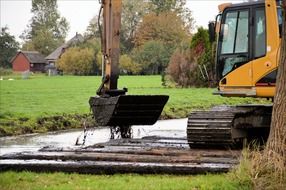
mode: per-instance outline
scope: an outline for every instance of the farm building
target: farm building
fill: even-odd
[[[76,33],[76,35],[71,39],[65,43],[63,44],[54,51],[49,55],[45,58],[48,62],[50,64],[55,65],[55,63],[61,56],[65,51],[67,49],[72,46],[74,46],[78,44],[83,42],[84,41],[84,37],[80,34]]]
[[[30,71],[33,72],[45,72],[45,66],[47,65],[47,61],[45,59],[43,55],[36,51],[19,51],[11,60],[13,71],[18,72]]]

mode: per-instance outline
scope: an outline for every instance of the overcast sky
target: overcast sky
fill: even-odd
[[[76,32],[83,33],[88,25],[89,22],[93,16],[97,15],[100,6],[98,0],[58,0],[58,8],[61,15],[65,17],[68,21],[70,25],[70,29],[68,33],[67,40],[74,36]],[[0,0],[0,23],[1,27],[8,26],[10,33],[16,37],[20,41],[19,37],[29,23],[32,16],[30,12],[31,8],[31,0]],[[207,25],[210,20],[214,20],[214,18],[218,11],[217,6],[222,3],[229,2],[240,2],[240,0],[232,0],[228,1],[222,0],[188,0],[187,3],[188,8],[192,11],[196,24],[196,26],[200,26],[207,27]]]

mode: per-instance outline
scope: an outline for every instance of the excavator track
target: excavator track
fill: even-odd
[[[256,106],[247,105],[245,106],[235,106],[225,107],[227,106],[216,107],[209,111],[196,111],[191,113],[188,119],[187,136],[188,142],[191,148],[201,148],[224,147],[237,147],[242,145],[242,141],[249,136],[249,132],[254,129],[264,133],[268,133],[266,129],[270,127],[271,114],[272,106],[266,106],[262,105]],[[257,132],[254,133],[258,134]]]

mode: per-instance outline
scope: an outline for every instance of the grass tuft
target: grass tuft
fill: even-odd
[[[271,157],[267,156],[265,151],[260,149],[262,147],[255,146],[258,148],[253,148],[254,146],[250,148],[245,148],[242,153],[242,156],[240,160],[240,164],[229,174],[234,180],[239,181],[240,184],[248,185],[251,189],[264,190],[264,189],[271,190],[275,190],[286,189],[286,167],[284,162],[286,158],[281,158],[281,156],[277,154],[276,155],[272,153]],[[278,168],[274,166],[279,166]]]

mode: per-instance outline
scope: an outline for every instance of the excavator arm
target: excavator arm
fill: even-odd
[[[117,90],[117,86],[119,75],[119,61],[120,51],[119,47],[120,41],[121,14],[122,10],[122,1],[120,0],[112,1],[114,0],[102,0],[101,2],[102,4],[100,13],[103,10],[103,32],[101,29],[101,36],[102,54],[103,78],[102,83],[103,83],[100,87],[97,92],[98,95],[110,94],[114,95],[125,94],[126,89],[122,90]]]
[[[90,98],[89,103],[95,120],[99,126],[124,127],[128,127],[132,125],[152,125],[157,121],[169,97],[165,95],[127,95],[127,89],[125,88],[121,90],[118,87],[119,72],[120,40],[121,15],[122,9],[122,0],[101,0],[101,11],[103,16],[102,20],[103,30],[100,26],[102,51],[103,56],[102,61],[102,83],[97,91],[97,96]]]

